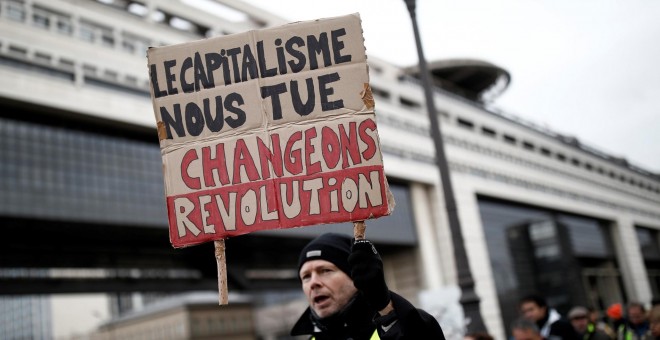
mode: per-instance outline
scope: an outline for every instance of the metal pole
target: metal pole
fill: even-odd
[[[479,306],[480,300],[474,289],[474,282],[464,246],[464,242],[453,191],[448,164],[445,154],[443,141],[440,129],[440,125],[435,107],[429,73],[423,51],[416,18],[415,0],[404,0],[410,15],[412,23],[419,60],[419,73],[421,77],[430,123],[431,136],[434,142],[437,166],[439,170],[452,240],[458,276],[458,283],[461,290],[461,304],[468,322],[467,327],[468,332],[486,331],[480,312]]]

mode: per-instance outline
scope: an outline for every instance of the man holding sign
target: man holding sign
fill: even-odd
[[[350,237],[339,234],[329,233],[314,239],[303,249],[299,257],[298,268],[303,290],[309,302],[309,307],[303,314],[291,331],[291,336],[311,334],[311,339],[319,340],[328,339],[357,339],[445,339],[437,320],[424,311],[416,308],[409,302],[400,296],[390,291],[385,283],[382,260],[372,243],[363,239],[354,241]]]

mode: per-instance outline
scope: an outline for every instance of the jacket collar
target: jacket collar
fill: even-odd
[[[377,312],[368,306],[359,293],[354,299],[350,301],[344,309],[333,315],[322,319],[318,318],[312,310],[308,307],[291,330],[291,336],[319,333],[344,333],[362,332],[361,328],[369,328],[367,331],[373,332],[373,326],[372,321]]]

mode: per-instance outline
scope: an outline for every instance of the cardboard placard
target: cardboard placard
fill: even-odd
[[[151,80],[151,89],[161,148],[171,244],[178,248],[266,229],[287,228],[319,224],[362,220],[390,214],[393,204],[384,173],[359,14],[298,23],[176,45],[148,49],[148,64]]]

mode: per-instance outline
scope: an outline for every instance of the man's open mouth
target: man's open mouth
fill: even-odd
[[[324,302],[328,300],[329,298],[330,297],[323,295],[318,296],[314,297],[314,302],[315,304],[319,304]]]

